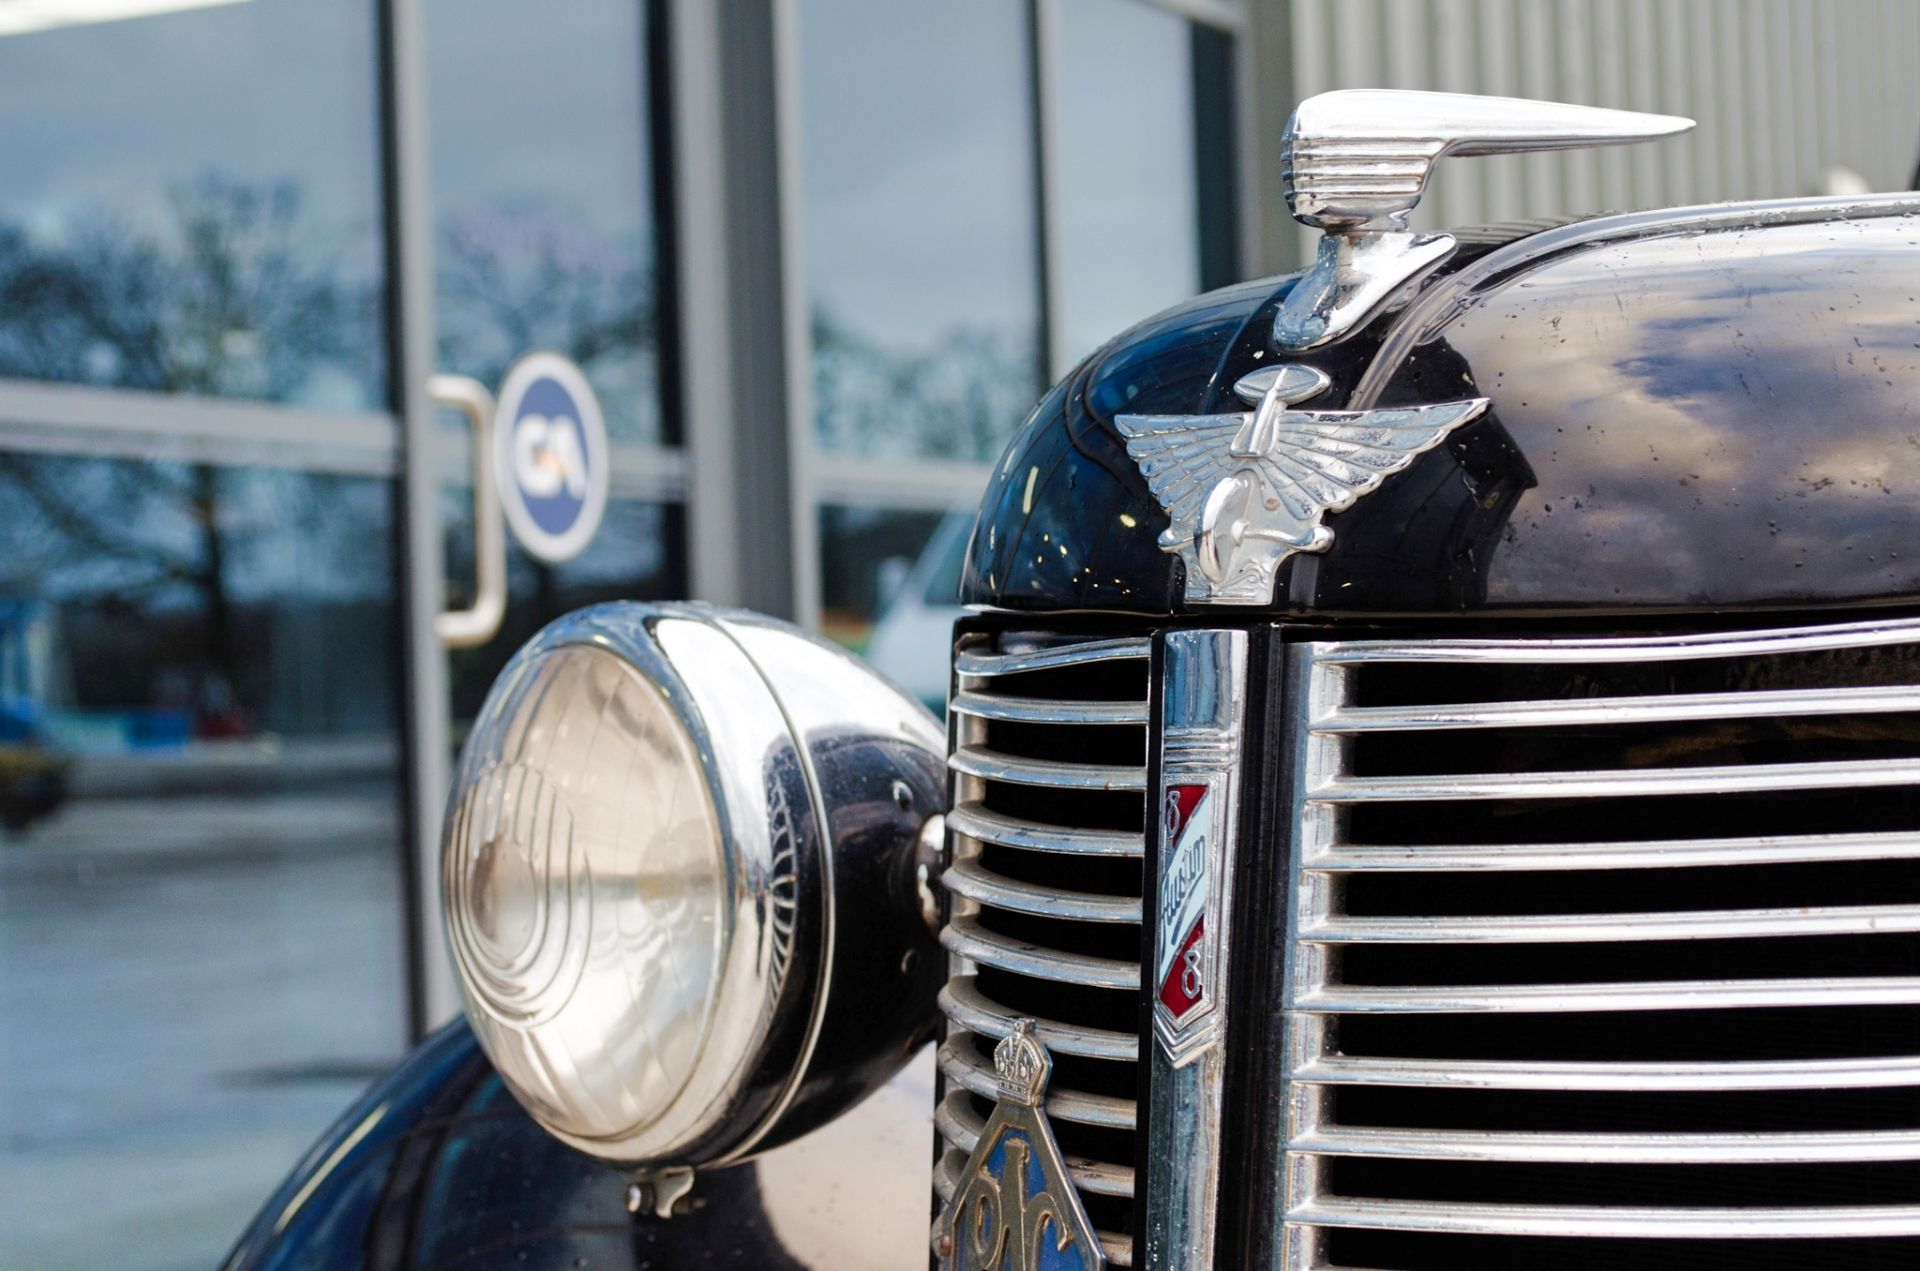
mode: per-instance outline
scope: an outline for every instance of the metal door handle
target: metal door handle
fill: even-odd
[[[444,611],[434,617],[434,633],[447,648],[468,648],[486,643],[499,631],[506,609],[507,585],[504,528],[495,470],[494,418],[495,404],[492,394],[480,382],[464,376],[434,375],[428,379],[427,394],[436,404],[457,409],[468,419],[472,432],[471,458],[476,589],[470,607]]]

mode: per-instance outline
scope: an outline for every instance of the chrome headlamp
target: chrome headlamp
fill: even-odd
[[[943,803],[942,735],[927,711],[851,656],[792,627],[756,615],[689,604],[614,604],[585,609],[551,624],[515,656],[493,687],[465,747],[443,838],[443,893],[450,939],[473,1031],[512,1091],[547,1130],[579,1149],[624,1165],[694,1167],[727,1162],[786,1141],[834,1116],[886,1080],[930,1033],[941,962],[918,907],[913,851],[920,827]]]

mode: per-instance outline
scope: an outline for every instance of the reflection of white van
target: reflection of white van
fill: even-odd
[[[957,600],[960,577],[975,513],[971,510],[951,512],[941,521],[918,558],[886,598],[885,607],[873,629],[865,651],[866,660],[941,716],[947,696],[952,625],[964,612]]]

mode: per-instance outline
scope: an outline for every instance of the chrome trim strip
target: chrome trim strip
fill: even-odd
[[[1050,1118],[1103,1127],[1131,1130],[1136,1127],[1137,1112],[1134,1100],[1049,1086],[1044,1109]],[[999,1083],[991,1056],[983,1056],[969,1043],[954,1037],[939,1046],[936,1058],[940,1070],[971,1093],[990,1099],[999,1097]]]
[[[1156,863],[1152,885],[1157,904],[1149,992],[1153,1005],[1144,1254],[1146,1266],[1167,1271],[1208,1268],[1215,1264],[1220,1194],[1224,1169],[1226,989],[1234,947],[1232,925],[1236,862],[1239,850],[1238,815],[1250,637],[1242,630],[1175,630],[1163,637]]]
[[[940,942],[948,951],[970,961],[1021,975],[1095,988],[1137,990],[1141,983],[1141,969],[1137,963],[1077,954],[1035,945],[983,929],[974,917],[956,917],[940,932]]]
[[[1341,805],[1309,805],[1308,787],[1323,773],[1343,771],[1350,740],[1340,735],[1315,735],[1303,727],[1306,720],[1327,715],[1346,705],[1344,673],[1318,670],[1314,658],[1325,646],[1294,645],[1285,649],[1281,688],[1284,716],[1293,722],[1293,752],[1287,772],[1288,840],[1283,846],[1292,863],[1280,921],[1290,932],[1327,916],[1328,885],[1305,874],[1300,863],[1325,856],[1342,837],[1347,810]],[[1323,1123],[1331,1102],[1326,1088],[1294,1083],[1289,1067],[1283,1068],[1277,1104],[1278,1135],[1283,1145],[1274,1206],[1287,1216],[1319,1200],[1324,1187],[1324,1161],[1292,1151],[1291,1143],[1298,1130]],[[1290,938],[1284,941],[1282,985],[1286,1054],[1293,1061],[1334,1051],[1325,1017],[1299,1011],[1296,998],[1325,981],[1328,953]],[[1292,1271],[1325,1265],[1325,1239],[1319,1231],[1282,1221],[1278,1265]]]
[[[1315,802],[1383,802],[1683,795],[1790,790],[1824,790],[1920,784],[1920,759],[1878,759],[1822,762],[1583,771],[1540,771],[1430,776],[1340,777],[1325,780],[1311,789],[1309,799]]]
[[[1095,791],[1143,791],[1145,787],[1145,768],[1094,765],[1012,756],[974,746],[963,746],[955,749],[946,762],[950,771],[984,780],[1043,787]]]
[[[1065,699],[1009,697],[964,690],[956,693],[949,704],[949,711],[978,718],[1015,722],[1107,725],[1144,725],[1147,721],[1147,707],[1144,701],[1084,701]]]
[[[1320,1155],[1489,1162],[1502,1161],[1625,1164],[1773,1164],[1848,1161],[1903,1161],[1920,1159],[1920,1130],[1787,1133],[1572,1133],[1382,1128],[1341,1126],[1312,1129],[1293,1138],[1292,1150]]]
[[[1660,911],[1605,914],[1532,914],[1522,915],[1394,918],[1325,916],[1295,934],[1297,939],[1311,943],[1583,943],[1920,932],[1920,904],[1711,911]]]
[[[1902,859],[1920,855],[1920,833],[1894,831],[1829,835],[1732,837],[1712,839],[1567,843],[1477,844],[1427,847],[1338,845],[1320,848],[1301,867],[1315,873],[1390,871],[1435,872],[1460,871],[1534,871],[1680,868],[1707,866]]]
[[[1325,666],[1371,662],[1483,663],[1527,665],[1587,662],[1610,664],[1690,660],[1857,648],[1920,642],[1920,619],[1885,618],[1822,626],[1636,637],[1517,640],[1442,640],[1430,641],[1363,640],[1309,644],[1313,660]]]
[[[986,843],[1046,852],[1126,857],[1144,856],[1143,835],[1123,831],[1106,831],[1054,825],[1011,817],[992,811],[977,801],[960,802],[947,817],[947,827],[951,832]]]
[[[1357,1084],[1500,1090],[1699,1091],[1880,1088],[1920,1085],[1920,1054],[1883,1058],[1768,1061],[1551,1062],[1547,1061],[1425,1060],[1324,1055],[1300,1061],[1288,1074],[1293,1082],[1336,1085]]]
[[[974,976],[958,976],[942,988],[937,999],[942,1012],[950,1021],[972,1033],[995,1040],[1010,1034],[1019,1015],[981,993]],[[1139,1039],[1133,1034],[1038,1019],[1034,1035],[1054,1054],[1121,1062],[1137,1062]]]
[[[943,873],[942,881],[948,890],[990,907],[1054,918],[1098,922],[1140,923],[1142,906],[1140,899],[1053,889],[1015,880],[987,870],[974,859],[958,860]]]
[[[935,1108],[935,1127],[943,1138],[969,1154],[978,1142],[986,1121],[972,1109],[970,1095],[963,1089],[948,1092]],[[1097,1195],[1131,1198],[1134,1193],[1132,1165],[1116,1165],[1068,1155],[1065,1160],[1074,1184],[1083,1191]]]
[[[1287,1223],[1440,1233],[1557,1236],[1681,1238],[1829,1238],[1920,1235],[1920,1205],[1697,1208],[1547,1206],[1343,1198],[1324,1198],[1290,1208]]]
[[[1563,1013],[1871,1005],[1920,1005],[1920,977],[1868,977],[1466,986],[1370,987],[1331,985],[1312,988],[1300,994],[1292,1004],[1297,1011],[1315,1014],[1476,1013]]]
[[[1742,229],[1869,217],[1908,215],[1920,212],[1920,196],[1909,192],[1855,197],[1779,199],[1758,203],[1725,203],[1643,211],[1577,221],[1519,239],[1474,260],[1415,298],[1389,329],[1347,401],[1350,410],[1372,407],[1413,350],[1433,336],[1477,297],[1478,288],[1499,283],[1556,254],[1594,244],[1667,234]]]
[[[1435,706],[1341,707],[1311,722],[1313,732],[1365,733],[1382,731],[1594,725],[1681,721],[1711,721],[1742,718],[1920,711],[1920,687],[1875,687],[1546,700],[1505,701]]]
[[[970,677],[997,676],[1116,660],[1148,659],[1151,643],[1145,636],[1073,643],[1031,651],[994,654],[971,649],[962,650],[955,656],[954,667],[957,674]]]

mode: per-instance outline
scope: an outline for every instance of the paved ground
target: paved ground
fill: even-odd
[[[99,799],[76,803],[23,839],[0,839],[0,1267],[202,1269],[214,1265],[265,1196],[334,1115],[405,1047],[396,807],[390,786],[362,780],[298,793]]]

